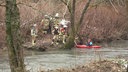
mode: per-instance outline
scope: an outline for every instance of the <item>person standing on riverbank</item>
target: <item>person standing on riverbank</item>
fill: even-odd
[[[56,12],[55,17],[53,20],[53,24],[55,25],[52,26],[56,27],[59,27],[61,19],[60,20],[60,16],[58,12],[57,14]]]
[[[31,29],[32,42],[32,46],[34,46],[36,44],[36,40],[38,29],[37,24],[34,24]]]
[[[59,43],[58,44],[59,36],[59,27],[55,26],[57,27],[54,27],[54,30],[52,32],[53,36],[54,34],[51,45],[55,44],[54,43],[58,45]]]
[[[47,34],[49,29],[49,16],[48,15],[44,15],[44,20],[43,18],[41,22],[43,29],[43,34]]]

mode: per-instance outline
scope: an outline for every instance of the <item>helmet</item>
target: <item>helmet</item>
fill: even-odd
[[[49,16],[48,15],[44,15],[45,18],[49,18]]]
[[[65,25],[62,27],[66,28],[69,26]]]
[[[59,17],[59,13],[57,13],[56,12],[55,17]]]
[[[35,26],[37,26],[37,24],[32,25]]]
[[[56,26],[55,25],[55,29],[58,29],[60,27]]]

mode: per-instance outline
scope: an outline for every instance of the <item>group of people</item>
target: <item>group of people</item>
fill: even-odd
[[[49,33],[53,34],[53,36],[52,40],[51,45],[62,43],[65,44],[68,31],[68,24],[71,22],[64,19],[61,19],[60,15],[59,17],[59,13],[56,13],[54,17],[52,17],[48,15],[44,15],[44,17],[41,22],[42,30],[44,34],[48,34]],[[37,28],[37,24],[34,24],[31,29],[32,40],[32,44],[34,47],[36,40],[38,29]]]
[[[42,28],[41,28],[43,32],[43,34],[46,34],[51,33],[53,36],[51,44],[52,45],[56,44],[57,46],[60,42],[61,43],[65,44],[66,42],[66,41],[68,34],[68,24],[71,22],[64,19],[61,19],[59,15],[59,13],[56,13],[54,17],[52,17],[48,15],[44,15],[44,17],[41,22],[40,25],[41,23]],[[37,24],[34,24],[31,28],[32,43],[33,47],[36,43],[36,37],[38,36],[37,32],[38,34],[38,28]],[[92,40],[90,39],[88,39],[86,45],[88,46],[92,46],[93,44]]]

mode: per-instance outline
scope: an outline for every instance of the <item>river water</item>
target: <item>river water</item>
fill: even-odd
[[[30,72],[36,72],[43,69],[43,70],[47,70],[63,68],[69,68],[74,67],[79,65],[83,65],[95,60],[104,59],[116,59],[114,58],[123,59],[128,59],[128,41],[118,41],[108,44],[102,45],[104,46],[100,49],[78,49],[76,48],[71,50],[59,51],[54,51],[42,52],[30,51],[26,53],[25,59],[25,63],[27,70],[30,70]],[[7,56],[4,56],[0,55],[0,72],[10,72],[8,60]]]

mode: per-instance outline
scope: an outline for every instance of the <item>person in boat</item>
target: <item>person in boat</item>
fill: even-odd
[[[93,44],[92,40],[90,39],[89,38],[86,45],[88,46],[92,46]]]
[[[75,41],[74,41],[76,45],[83,45],[83,41],[80,39],[78,38],[80,37],[75,37]]]

